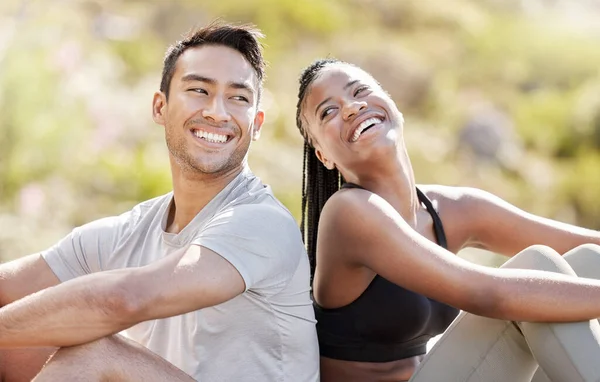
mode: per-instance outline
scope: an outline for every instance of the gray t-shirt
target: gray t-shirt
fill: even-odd
[[[309,264],[296,222],[287,209],[276,200],[269,187],[265,185],[247,168],[229,184],[178,234],[165,233],[165,228],[169,207],[173,199],[172,193],[142,203],[121,216],[102,219],[77,228],[59,243],[42,254],[54,273],[63,281],[94,272],[146,265],[190,244],[198,244],[215,252],[230,262],[240,273],[246,283],[246,292],[224,303],[178,316],[140,323],[122,333],[145,346],[200,381],[319,381],[319,358],[314,315],[309,292]]]

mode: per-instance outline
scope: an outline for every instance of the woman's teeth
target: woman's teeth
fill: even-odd
[[[353,142],[357,141],[361,133],[366,129],[371,126],[382,122],[381,118],[373,117],[362,122],[355,131],[351,139],[352,143]]]
[[[196,137],[201,138],[209,142],[214,143],[223,143],[227,141],[227,135],[225,135],[214,133],[208,133],[202,130],[194,130],[193,133]]]

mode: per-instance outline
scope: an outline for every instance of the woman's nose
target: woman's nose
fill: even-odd
[[[366,108],[367,106],[366,102],[362,101],[359,101],[353,100],[344,104],[343,109],[342,115],[344,120],[348,120],[353,117],[354,117],[361,112],[360,111]]]

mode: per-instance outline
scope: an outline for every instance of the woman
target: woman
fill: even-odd
[[[301,76],[296,123],[305,139],[302,226],[314,273],[313,290],[321,354],[321,381],[405,381],[412,377],[424,356],[426,342],[432,337],[445,331],[461,309],[472,314],[462,313],[438,343],[413,379],[425,381],[507,381],[530,380],[537,367],[533,354],[550,378],[557,380],[600,378],[593,362],[600,362],[599,330],[597,321],[579,322],[600,317],[600,282],[576,277],[568,262],[600,279],[600,247],[584,243],[600,244],[600,233],[560,223],[528,214],[490,194],[476,189],[435,186],[416,186],[412,169],[403,139],[403,117],[390,97],[370,75],[356,66],[335,60],[320,60],[309,66]],[[464,247],[477,247],[514,257],[499,269],[473,264],[453,255]],[[578,322],[571,325],[537,324],[532,322]],[[508,268],[537,268],[532,270]]]

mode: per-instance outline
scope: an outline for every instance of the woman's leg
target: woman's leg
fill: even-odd
[[[580,337],[591,331],[596,336],[599,330],[582,328],[580,324],[556,324],[551,326],[552,335],[545,335],[544,331],[549,329],[534,329],[534,333],[541,332],[533,338],[527,337],[528,342],[539,361],[540,367],[531,382],[543,382],[552,380],[546,375],[551,375],[557,381],[564,373],[565,364],[555,359],[568,355],[573,351],[577,352],[576,357],[571,356],[572,362],[565,366],[575,368],[581,375],[580,381],[600,381],[600,361],[597,351],[588,349],[597,347],[597,342],[600,341],[600,337],[583,339]],[[566,253],[563,257],[579,277],[600,279],[600,246],[588,244],[578,247]],[[539,355],[539,348],[543,349],[547,345],[546,341],[560,341],[564,343],[559,346],[560,350],[553,354],[541,353],[543,357]],[[598,327],[597,321],[593,321],[592,327]]]
[[[600,328],[597,321],[566,324],[535,324],[527,323],[519,328],[515,323],[478,316],[462,312],[432,349],[411,379],[411,382],[455,381],[460,382],[506,382],[529,382],[537,368],[537,362],[533,357],[530,345],[534,348],[534,353],[540,360],[551,360],[560,364],[560,375],[550,375],[555,381],[585,381],[579,371],[580,364],[573,362],[571,357],[580,358],[581,354],[578,348],[582,346],[590,355],[589,359],[600,360]],[[502,267],[511,268],[544,270],[577,276],[564,258],[550,248],[541,246],[533,246],[516,255],[505,263]],[[557,325],[571,325],[570,331],[552,329]],[[530,342],[526,342],[521,330]],[[567,337],[573,341],[565,341]],[[584,364],[590,364],[585,359]],[[551,338],[545,339],[546,334]]]

